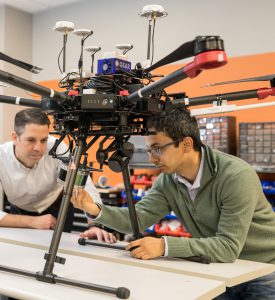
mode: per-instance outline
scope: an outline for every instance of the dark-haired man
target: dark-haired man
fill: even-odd
[[[6,195],[11,207],[10,214],[0,211],[0,226],[9,227],[23,227],[41,229],[54,229],[62,198],[63,185],[58,182],[59,168],[61,161],[52,157],[48,153],[54,144],[56,139],[49,135],[49,128],[50,122],[46,114],[39,109],[34,108],[20,111],[16,114],[14,124],[14,130],[12,133],[12,141],[0,145],[0,179],[1,187]],[[90,229],[92,236],[112,242],[114,237],[110,234],[97,228]],[[90,178],[88,179],[85,190],[93,198],[101,202],[100,196]],[[73,208],[70,204],[64,228],[64,231],[70,232],[72,228],[73,214]],[[63,154],[67,152],[68,148],[63,142],[57,147],[57,154]]]
[[[191,234],[192,238],[166,236],[162,238],[147,237],[133,241],[126,247],[135,258],[146,259],[162,256],[174,257],[209,256],[212,262],[232,262],[238,258],[242,259],[275,264],[275,216],[271,206],[265,197],[257,174],[250,165],[238,158],[215,150],[201,143],[198,126],[195,118],[190,116],[189,111],[183,108],[177,108],[170,113],[152,118],[150,127],[157,134],[146,137],[147,150],[150,161],[156,165],[162,172],[144,198],[135,205],[140,229],[144,230],[162,218],[172,210],[180,221]],[[121,232],[131,232],[131,224],[127,209],[113,207],[91,202],[91,197],[85,191],[80,189],[78,193],[74,192],[72,199],[73,205],[84,210],[94,221]],[[275,294],[275,273],[250,281],[229,289],[217,299],[273,299]]]

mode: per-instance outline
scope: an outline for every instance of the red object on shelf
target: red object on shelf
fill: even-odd
[[[152,183],[154,182],[147,180],[148,181],[140,180],[131,180],[131,184],[135,184],[144,185],[152,186]]]
[[[188,238],[192,237],[192,235],[184,230],[182,226],[181,226],[175,230],[171,230],[168,225],[167,227],[166,225],[165,229],[162,229],[160,228],[164,226],[160,223],[156,223],[158,224],[155,224],[155,228],[154,229],[157,234],[162,235],[166,235],[178,237],[188,237]]]
[[[141,174],[139,175],[132,175],[131,178],[131,184],[133,184],[149,186],[151,187],[155,180],[156,180],[157,176],[153,175]]]

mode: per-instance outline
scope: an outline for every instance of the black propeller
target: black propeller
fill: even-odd
[[[243,82],[263,81],[271,81],[275,79],[275,74],[269,74],[271,75],[267,75],[256,77],[247,78],[236,80],[221,82],[208,84],[203,86],[203,87],[207,87],[221,85],[236,83]]]
[[[1,52],[0,53],[0,60],[3,60],[19,67],[26,70],[31,72],[35,74],[37,74],[43,69],[24,62],[13,58]]]

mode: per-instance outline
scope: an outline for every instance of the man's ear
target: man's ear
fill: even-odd
[[[12,139],[14,146],[16,144],[18,140],[18,136],[16,132],[14,131],[13,130],[11,137],[12,135]]]
[[[183,145],[186,152],[188,152],[193,149],[193,139],[190,137],[185,137],[182,142],[183,142]]]

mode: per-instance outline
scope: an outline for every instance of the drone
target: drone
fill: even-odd
[[[76,177],[80,168],[91,171],[87,164],[87,151],[99,140],[99,146],[95,156],[100,166],[92,171],[101,171],[103,165],[107,165],[115,172],[122,172],[134,239],[142,237],[139,230],[132,194],[128,165],[134,151],[134,146],[129,142],[129,138],[134,135],[147,135],[152,134],[148,125],[151,117],[166,113],[178,107],[189,107],[203,104],[216,103],[215,107],[202,110],[191,110],[192,115],[228,111],[233,108],[224,104],[225,101],[239,100],[251,98],[263,99],[269,96],[275,95],[275,75],[271,75],[218,83],[212,85],[229,84],[237,82],[266,80],[270,81],[271,87],[253,90],[189,98],[183,93],[166,93],[165,88],[187,78],[194,78],[206,70],[224,66],[227,62],[223,40],[218,36],[198,36],[193,40],[183,44],[171,53],[145,69],[139,62],[133,67],[122,58],[105,58],[98,62],[99,67],[97,73],[87,77],[82,76],[82,63],[84,44],[85,39],[92,34],[92,31],[78,30],[76,34],[81,36],[81,52],[79,66],[79,78],[73,74],[63,76],[61,81],[65,91],[59,92],[0,70],[0,80],[4,82],[29,91],[42,96],[40,100],[0,95],[0,102],[5,103],[39,108],[47,114],[52,116],[55,133],[60,136],[49,153],[56,158],[56,150],[58,146],[66,136],[75,142],[75,147],[71,147],[70,161],[66,161],[67,171],[61,208],[49,250],[45,256],[46,262],[43,271],[32,274],[33,278],[46,282],[72,285],[71,281],[59,277],[53,274],[54,263],[65,263],[64,259],[56,255]],[[131,293],[125,287],[113,288],[77,282],[73,285],[94,289],[113,294],[122,299],[127,299]],[[174,72],[166,76],[156,75],[152,72],[161,66],[194,56],[192,61]],[[17,61],[3,54],[0,58],[12,63],[16,62],[17,66],[37,72],[41,69],[25,63]],[[59,31],[65,32],[72,31],[72,25],[66,27],[63,22],[57,27]],[[92,53],[92,67],[94,59],[93,55],[101,48],[97,46],[85,48],[88,52]],[[123,51],[123,55],[131,49],[132,45],[118,45]],[[30,274],[20,270],[19,274],[30,277]],[[66,38],[64,38],[63,52],[65,52]],[[8,269],[0,266],[0,271]],[[18,270],[8,270],[18,274]],[[63,72],[65,64],[63,60]]]

